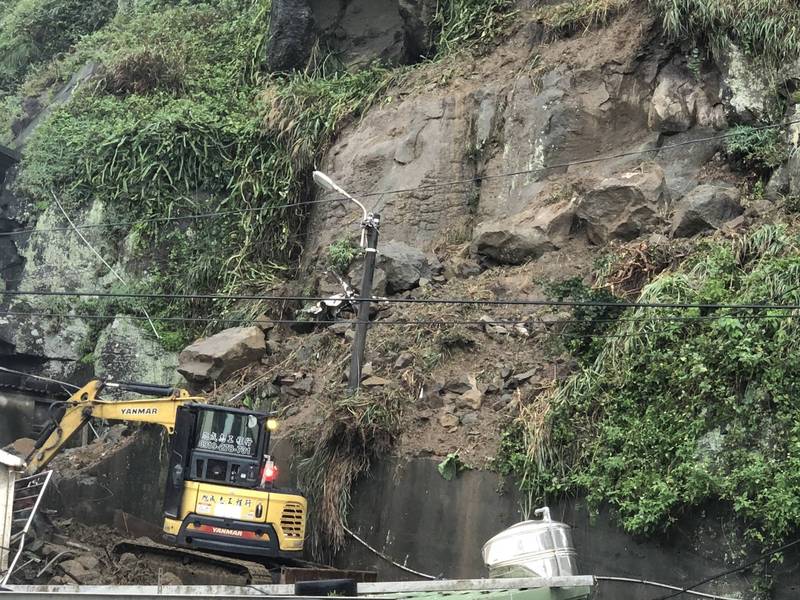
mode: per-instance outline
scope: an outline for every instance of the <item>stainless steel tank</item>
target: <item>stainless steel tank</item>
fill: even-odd
[[[571,527],[563,523],[552,521],[549,508],[545,507],[535,511],[533,515],[539,519],[521,522],[505,530],[492,538],[483,546],[482,555],[491,577],[540,577],[571,576],[577,574],[577,557],[572,540]]]

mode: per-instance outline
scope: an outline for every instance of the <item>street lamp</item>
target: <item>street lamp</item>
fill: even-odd
[[[349,378],[349,390],[355,392],[360,386],[366,339],[369,322],[370,300],[375,268],[380,218],[378,214],[369,213],[363,204],[338,185],[325,173],[318,171],[313,171],[314,182],[323,189],[340,194],[360,207],[363,213],[361,227],[361,247],[365,249],[364,269],[360,291],[361,298],[359,305]]]

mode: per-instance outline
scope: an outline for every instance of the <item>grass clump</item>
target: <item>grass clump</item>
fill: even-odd
[[[590,0],[586,1],[570,0],[570,1],[543,7],[537,10],[538,17],[550,28],[559,33],[570,33],[584,31],[593,27],[604,25],[608,22],[622,10],[630,6],[631,0]]]
[[[402,408],[397,395],[390,391],[365,393],[350,395],[340,386],[335,386],[329,392],[321,431],[316,432],[307,458],[299,463],[299,476],[302,488],[315,508],[315,512],[310,539],[312,552],[319,558],[330,558],[343,547],[346,534],[345,530],[352,486],[360,476],[368,471],[373,461],[391,448],[401,428]]]
[[[27,71],[59,54],[67,51],[84,36],[99,29],[111,21],[117,11],[117,0],[101,0],[90,2],[83,0],[6,0],[0,7],[0,95],[8,94],[24,77]]]
[[[546,410],[530,412],[524,421],[528,459],[523,470],[524,487],[538,495],[557,495],[569,490],[585,493],[593,506],[610,505],[628,532],[646,534],[664,530],[685,511],[709,501],[722,501],[747,524],[748,539],[765,544],[775,543],[794,531],[800,516],[800,411],[795,400],[800,389],[800,371],[797,346],[798,324],[793,311],[750,311],[731,309],[655,310],[628,308],[595,360],[538,404]],[[660,276],[642,290],[641,302],[720,303],[784,303],[796,306],[800,300],[800,237],[781,228],[770,225],[733,241],[710,243],[678,269]]]
[[[360,248],[348,239],[341,239],[329,245],[328,250],[328,265],[338,273],[342,274],[346,273],[351,264],[360,252]]]
[[[750,126],[736,126],[730,130],[726,143],[726,148],[729,155],[736,160],[740,161],[745,167],[753,170],[769,172],[785,162],[789,157],[789,151],[782,128],[761,129]]]
[[[792,0],[649,0],[649,4],[660,18],[664,28],[669,34],[678,39],[698,40],[708,47],[723,49],[731,42],[735,43],[748,55],[762,58],[765,62],[775,65],[795,59],[800,51],[800,7]]]
[[[437,53],[441,56],[457,51],[487,45],[507,29],[515,12],[513,0],[448,0],[438,3],[434,21],[435,28],[439,30],[436,42]]]

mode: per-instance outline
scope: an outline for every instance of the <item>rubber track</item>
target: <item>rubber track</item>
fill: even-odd
[[[138,553],[151,553],[178,559],[187,558],[211,564],[234,571],[238,574],[247,573],[250,579],[249,583],[255,585],[272,584],[272,578],[269,570],[261,563],[213,554],[157,543],[150,540],[143,539],[135,541],[126,541],[115,544],[112,550],[116,556],[127,552]]]

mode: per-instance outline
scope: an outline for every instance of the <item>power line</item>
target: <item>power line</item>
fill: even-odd
[[[711,576],[704,579],[690,586],[682,588],[677,591],[656,598],[653,600],[668,600],[694,589],[700,586],[722,578],[728,575],[743,571],[751,567],[751,566],[800,543],[800,538],[793,541],[768,551],[758,557],[747,562],[741,565]]]
[[[481,182],[491,180],[527,175],[544,171],[609,161],[628,157],[661,152],[693,145],[732,138],[740,134],[733,132],[665,145],[654,148],[631,151],[585,159],[540,166],[523,170],[422,185],[408,188],[401,188],[353,195],[357,197],[366,198],[394,195]],[[138,220],[81,225],[77,226],[78,229],[113,228],[132,226],[145,223],[190,220],[197,220],[216,217],[290,208],[298,208],[306,206],[333,202],[348,201],[346,197],[333,197],[279,205],[267,205],[260,207],[169,217],[155,217]],[[71,231],[67,226],[38,230],[34,228],[0,233],[0,237],[28,234],[41,234]],[[752,131],[757,131],[788,127],[800,123],[799,119],[776,124],[760,126],[751,128]]]
[[[559,169],[613,160],[633,156],[660,152],[697,144],[727,139],[741,135],[734,131],[729,133],[665,145],[650,149],[623,152],[611,155],[606,155],[594,158],[551,164],[518,171],[477,177],[423,185],[411,188],[404,188],[357,195],[363,198],[384,195],[407,193],[423,190],[469,183],[476,183],[488,180],[531,174],[546,170]],[[800,124],[800,119],[776,124],[752,127],[751,131],[759,131],[786,127],[796,124]]]
[[[630,319],[610,319],[560,320],[549,323],[540,320],[536,321],[523,319],[449,319],[379,320],[370,321],[370,326],[452,326],[456,325],[475,326],[506,326],[511,327],[537,325],[552,325],[606,323],[645,323],[710,321],[730,316],[708,316],[701,316]],[[144,316],[124,314],[82,314],[39,312],[11,312],[0,312],[0,318],[7,317],[61,319],[74,320],[112,320],[119,318],[134,320],[147,320]],[[196,317],[152,317],[153,321],[186,323],[214,323],[232,325],[255,324],[260,319]],[[547,335],[571,338],[628,338],[655,334],[660,332],[643,331],[624,334],[577,333],[546,331]],[[291,319],[268,319],[269,323],[275,325],[333,325],[342,324],[355,325],[357,320],[335,319],[313,320]],[[747,320],[763,320],[787,318],[794,318],[800,315],[787,315],[763,316],[754,315],[736,318]]]
[[[708,303],[597,301],[515,299],[499,299],[491,300],[464,298],[386,298],[376,297],[364,298],[357,296],[346,298],[334,298],[327,296],[286,296],[263,294],[183,294],[104,292],[9,290],[0,291],[0,295],[15,297],[76,297],[122,299],[181,300],[238,301],[318,302],[339,300],[357,303],[366,300],[377,303],[482,306],[524,306],[580,308],[614,308],[627,309],[632,308],[655,309],[695,309],[703,311],[728,309],[729,310],[772,310],[793,311],[800,310],[800,304],[734,303]]]

